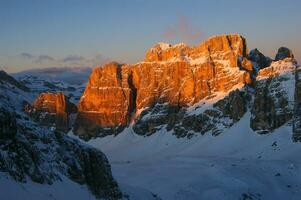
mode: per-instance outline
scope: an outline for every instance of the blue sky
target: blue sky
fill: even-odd
[[[210,36],[225,33],[239,33],[246,37],[249,49],[257,47],[266,55],[273,57],[278,47],[287,46],[292,49],[297,59],[301,61],[301,14],[300,10],[301,0],[254,0],[250,1],[226,0],[152,0],[45,0],[0,0],[0,68],[13,72],[33,68],[61,66],[91,66],[111,60],[122,62],[133,63],[143,59],[146,50],[159,41],[165,41],[171,43],[185,42],[191,45],[196,45]]]

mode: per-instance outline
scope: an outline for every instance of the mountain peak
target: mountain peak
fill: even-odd
[[[286,58],[294,58],[294,56],[292,52],[289,48],[285,47],[280,47],[278,50],[276,55],[275,58],[276,61],[285,59]]]
[[[241,35],[235,34],[230,34],[228,35],[220,35],[211,37],[203,42],[199,45],[194,47],[190,47],[184,43],[180,43],[175,45],[171,45],[166,43],[159,43],[147,51],[145,58],[145,62],[155,62],[166,61],[170,62],[188,60],[195,60],[195,58],[204,57],[209,54],[213,54],[221,51],[226,52],[230,51],[234,54],[240,56],[246,56],[247,50],[245,39]]]
[[[116,127],[120,127],[119,132],[130,123],[132,115],[136,115],[139,110],[159,104],[164,103],[177,107],[186,107],[221,92],[228,92],[235,88],[239,88],[247,84],[252,84],[252,76],[253,66],[246,56],[247,49],[245,40],[241,35],[234,34],[232,35],[224,35],[212,37],[196,47],[190,47],[182,43],[174,46],[164,43],[159,43],[147,51],[145,61],[133,65],[119,64],[115,62],[106,64],[99,68],[94,69],[90,77],[83,96],[80,100],[78,106],[79,111],[74,131],[78,134],[84,136],[93,135],[99,131],[99,127],[105,128],[104,134],[116,132]]]

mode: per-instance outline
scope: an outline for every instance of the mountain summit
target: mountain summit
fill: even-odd
[[[92,136],[103,136],[120,132],[131,123],[133,123],[135,132],[146,134],[153,133],[165,124],[178,135],[185,136],[191,131],[204,133],[210,131],[216,134],[221,131],[215,125],[219,123],[228,128],[245,113],[253,97],[258,98],[259,86],[262,82],[260,76],[272,81],[276,73],[294,73],[297,66],[290,50],[286,48],[280,48],[274,62],[255,49],[248,53],[247,45],[245,38],[238,34],[214,36],[194,47],[190,47],[182,43],[175,45],[159,43],[147,51],[144,61],[132,65],[113,62],[94,69],[84,92],[78,104],[78,114],[74,130],[76,134],[88,139]],[[285,111],[285,117],[281,122],[266,126],[261,126],[256,122],[252,123],[252,128],[265,132],[268,126],[268,131],[287,121],[293,115],[290,107],[289,111]],[[204,110],[198,115],[187,116],[187,109],[193,107],[197,110]],[[251,120],[259,120],[257,114],[257,104],[254,104],[254,116]],[[207,109],[199,104],[213,105],[214,109]],[[193,121],[203,126],[194,129]],[[189,123],[182,131],[186,117]],[[224,118],[230,118],[230,123],[224,123]],[[257,100],[263,103],[271,103],[262,100],[265,96]],[[280,91],[284,98],[286,91]],[[181,123],[181,130],[175,125]],[[274,107],[283,107],[284,103]],[[145,114],[149,113],[147,121]],[[159,116],[152,113],[159,112]],[[269,87],[265,85],[261,87]]]

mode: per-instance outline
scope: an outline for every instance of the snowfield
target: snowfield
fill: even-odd
[[[276,199],[299,200],[301,195],[301,160],[298,155],[301,151],[301,144],[292,142],[292,119],[271,133],[264,135],[258,134],[251,129],[250,122],[251,114],[250,109],[239,121],[229,128],[225,128],[217,137],[208,133],[204,135],[197,134],[191,138],[177,138],[171,131],[167,132],[164,127],[151,136],[142,136],[135,134],[132,128],[134,124],[134,115],[130,126],[116,136],[112,135],[101,138],[96,138],[84,143],[100,149],[108,158],[112,169],[113,175],[123,192],[132,200],[150,200],[154,199],[171,200],[194,200],[203,199],[208,200],[225,199],[231,200],[235,199],[272,200]],[[15,181],[0,172],[0,199],[13,200],[29,199],[62,200],[68,199],[79,200],[86,200],[95,199],[86,186],[75,183],[66,178],[51,185],[41,185],[28,180],[26,184]],[[258,81],[264,82],[267,74],[273,73],[278,76],[279,82],[275,81],[275,85],[282,83],[276,88],[283,93],[288,100],[290,109],[293,109],[295,86],[295,78],[293,70],[295,66],[291,63],[286,64],[280,61],[272,63],[270,67],[265,68],[257,78]],[[13,104],[18,110],[22,110],[22,100],[32,102],[37,93],[29,94],[22,91],[14,92],[14,87],[7,85],[6,94],[10,99],[9,103]],[[228,93],[219,92],[213,99],[205,99],[187,109],[187,115],[197,115],[212,107],[213,103],[224,98]],[[72,96],[75,103],[81,95],[84,85],[75,87],[76,95]],[[30,85],[38,91],[45,90],[44,83],[37,81]],[[70,131],[68,136],[81,140]],[[242,85],[236,85],[235,89],[242,89]],[[138,110],[135,116],[139,115],[142,110]],[[164,43],[161,48],[169,48]],[[59,85],[63,88],[69,88],[64,85]],[[144,118],[154,116],[150,114]],[[72,95],[75,91],[69,91]],[[33,76],[27,79],[32,80]]]
[[[300,199],[301,187],[301,162],[298,157],[301,147],[300,143],[293,143],[291,138],[292,134],[290,123],[266,135],[258,135],[249,128],[250,113],[248,112],[240,121],[216,137],[210,135],[198,136],[188,139],[178,139],[170,133],[163,131],[148,137],[138,136],[129,128],[115,137],[111,136],[91,140],[87,143],[98,148],[106,154],[112,167],[113,175],[122,186],[125,192],[129,190],[149,191],[164,200],[179,199],[243,199],[249,197],[253,199]],[[137,198],[130,195],[133,199],[144,199],[143,194]]]
[[[51,185],[39,184],[28,180],[27,183],[23,183],[17,182],[9,177],[3,173],[0,173],[0,183],[1,199],[6,200],[55,200],[53,199],[60,200],[64,200],[71,199],[75,200],[79,199],[86,200],[95,200],[95,197],[91,193],[86,186],[80,185],[66,178],[62,180],[62,182],[58,181]]]

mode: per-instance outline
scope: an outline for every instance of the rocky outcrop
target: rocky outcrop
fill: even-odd
[[[230,92],[228,96],[212,105],[222,111],[224,117],[227,117],[233,120],[234,123],[240,120],[242,116],[246,113],[247,109],[247,106],[251,96],[250,95],[248,92],[247,88],[246,87],[246,91],[241,91],[237,89],[237,90]]]
[[[297,69],[295,75],[295,85],[294,102],[294,106],[293,125],[293,135],[292,137],[293,141],[297,142],[301,142],[301,70],[300,66],[297,66]]]
[[[23,91],[8,82],[1,81],[0,86],[0,170],[2,177],[13,178],[15,181],[24,183],[32,181],[38,184],[46,184],[51,185],[59,181],[65,181],[68,179],[82,185],[84,184],[91,192],[96,197],[100,199],[121,199],[122,195],[117,184],[112,175],[109,163],[105,155],[101,152],[82,143],[78,140],[73,139],[58,130],[53,131],[48,128],[44,127],[33,121],[21,109],[24,102],[28,101],[32,94]],[[49,108],[49,111],[54,108]]]
[[[62,180],[62,175],[66,176],[72,180],[80,184],[86,184],[91,191],[96,197],[108,199],[117,199],[121,198],[121,194],[115,181],[112,176],[110,166],[104,154],[97,150],[87,147],[59,132],[52,132],[38,127],[29,121],[23,122],[17,124],[13,114],[0,107],[0,171],[6,173],[12,177],[17,181],[26,183],[29,177],[34,182],[42,184],[52,184],[56,181]]]
[[[4,140],[7,139],[12,138],[16,135],[17,131],[17,125],[16,120],[13,114],[3,108],[0,108],[0,140]]]
[[[81,99],[78,105],[79,111],[75,126],[74,132],[82,137],[103,136],[108,134],[117,132],[130,123],[132,117],[137,111],[160,104],[168,103],[172,107],[186,107],[194,104],[205,98],[212,96],[217,92],[228,92],[237,87],[241,87],[252,82],[252,77],[253,65],[247,58],[247,49],[245,39],[239,35],[223,35],[214,37],[195,47],[189,47],[185,44],[171,45],[163,43],[156,45],[147,52],[145,60],[146,61],[131,65],[112,63],[94,69],[89,79],[89,82]]]
[[[259,71],[258,75],[256,79],[255,88],[254,100],[251,111],[252,112],[251,123],[251,128],[259,133],[268,133],[281,126],[287,122],[292,119],[293,113],[294,98],[295,78],[294,74],[296,69],[296,64],[295,60],[286,58],[286,59],[273,62],[270,66]]]
[[[111,134],[116,127],[125,127],[129,122],[131,114],[135,108],[135,90],[132,84],[131,72],[128,66],[123,66],[117,63],[109,63],[103,67],[94,69],[90,77],[85,91],[78,104],[78,114],[75,125],[75,132],[79,135],[84,137],[86,133],[91,133],[92,136],[96,132],[100,132],[104,135],[107,127]]]
[[[229,93],[229,95],[213,104],[211,108],[203,109],[202,105],[196,106],[193,111],[188,108],[182,108],[159,104],[151,108],[149,108],[143,111],[135,122],[133,128],[136,133],[140,135],[151,135],[160,130],[171,132],[178,137],[191,137],[196,134],[202,134],[209,133],[215,136],[221,133],[224,128],[229,128],[236,122],[246,113],[248,102],[251,99],[247,92],[247,87],[243,91],[235,90]]]
[[[251,50],[248,56],[249,60],[251,60],[253,62],[258,64],[258,70],[267,67],[271,64],[272,60],[269,58],[265,56],[256,48],[253,50]]]
[[[68,131],[71,126],[70,121],[71,121],[70,116],[78,111],[75,105],[68,100],[66,96],[62,93],[41,93],[36,99],[33,103],[31,107],[27,106],[25,109],[31,116],[41,124],[46,126],[53,127],[58,130],[67,131]]]
[[[284,47],[280,47],[278,50],[278,51],[275,57],[275,61],[282,60],[286,58],[294,58],[294,56],[292,52],[289,48]]]

